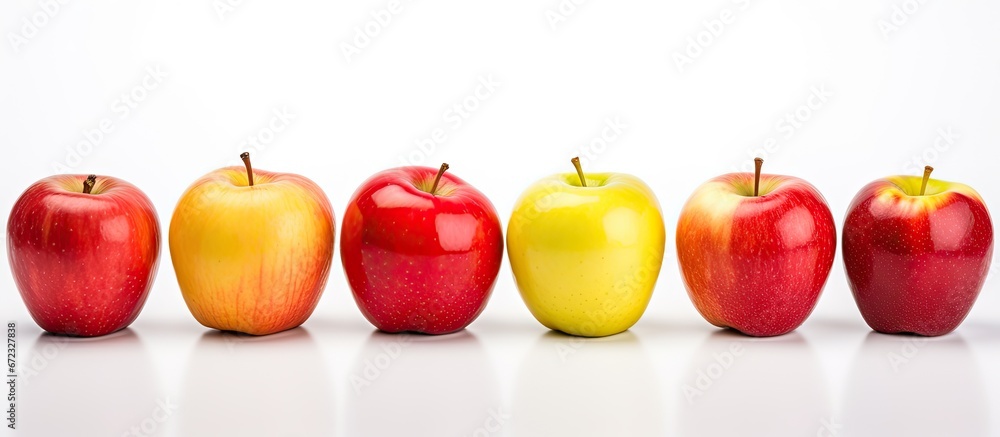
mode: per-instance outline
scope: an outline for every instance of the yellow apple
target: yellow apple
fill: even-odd
[[[333,211],[327,198],[319,186],[307,178],[293,174],[274,173],[251,168],[248,154],[244,153],[242,157],[247,168],[229,167],[211,172],[193,183],[181,197],[171,220],[169,232],[169,247],[174,268],[184,300],[195,318],[206,327],[258,335],[270,334],[299,326],[311,315],[325,286],[331,265],[335,232]]]
[[[507,242],[509,258],[517,286],[526,305],[538,321],[548,328],[577,336],[598,337],[616,334],[627,330],[639,320],[648,305],[662,264],[665,240],[664,224],[657,199],[647,185],[634,176],[612,173],[583,173],[578,159],[574,158],[578,173],[557,174],[540,180],[527,189],[517,202],[508,225]]]

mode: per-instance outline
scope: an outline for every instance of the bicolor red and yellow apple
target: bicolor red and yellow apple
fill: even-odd
[[[296,174],[268,172],[251,168],[248,153],[241,154],[245,167],[225,167],[212,172],[195,181],[180,198],[170,223],[169,242],[171,256],[179,285],[187,306],[198,322],[209,328],[259,335],[271,334],[299,326],[312,314],[324,289],[331,265],[335,232],[334,214],[326,196],[319,186],[307,178]]]
[[[127,327],[137,318],[149,294],[158,265],[160,245],[159,222],[153,205],[146,195],[132,184],[109,176],[83,175],[59,175],[43,179],[30,186],[15,203],[8,220],[7,233],[8,258],[15,282],[31,316],[41,328],[52,333],[86,337],[105,335]]]
[[[491,202],[469,183],[446,171],[449,167],[444,163],[439,169],[415,166],[395,168],[375,174],[361,185],[352,197],[345,212],[341,238],[341,260],[355,300],[363,315],[379,330],[390,332],[410,331],[431,334],[445,334],[461,330],[474,321],[485,308],[496,281],[503,255],[503,237],[499,218]]]
[[[801,179],[789,176],[760,174],[762,160],[758,157],[756,173],[731,173],[714,178],[697,188],[683,208],[678,223],[676,239],[678,261],[689,296],[702,316],[713,325],[732,328],[750,336],[773,336],[788,333],[802,324],[814,308],[831,270],[836,250],[836,232],[833,217],[824,198],[814,186]]]
[[[643,314],[651,298],[662,263],[665,241],[665,230],[658,201],[648,186],[635,176],[619,173],[584,173],[577,158],[573,158],[578,173],[563,173],[544,178],[527,188],[515,204],[508,226],[507,243],[510,262],[516,284],[527,307],[537,320],[547,328],[578,336],[599,337],[621,333],[635,324]]]
[[[923,176],[892,176],[869,183],[856,195],[849,208],[843,229],[843,258],[849,284],[864,320],[876,331],[886,333],[910,333],[928,336],[943,335],[956,329],[969,313],[983,286],[991,263],[994,236],[990,214],[981,196],[968,185],[929,179],[933,168],[927,167]]]

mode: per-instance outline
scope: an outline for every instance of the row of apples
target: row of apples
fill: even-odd
[[[336,232],[333,210],[321,187],[303,176],[252,169],[248,153],[242,155],[244,166],[218,169],[193,182],[175,207],[169,229],[170,255],[183,298],[197,322],[214,329],[264,335],[297,327],[311,316],[325,287],[332,262]],[[341,223],[340,256],[355,301],[365,317],[381,331],[444,334],[464,329],[485,309],[504,258],[504,234],[496,210],[486,196],[443,166],[438,169],[413,166],[388,169],[363,182],[350,200]],[[575,173],[556,174],[533,183],[519,198],[508,223],[505,245],[517,287],[530,312],[545,327],[576,336],[599,337],[621,333],[636,323],[646,310],[663,262],[666,233],[659,204],[651,188],[634,176],[620,173],[586,173],[574,157]],[[690,299],[708,322],[753,336],[776,336],[796,330],[813,310],[830,273],[837,247],[837,230],[826,200],[813,185],[796,177],[762,174],[758,157],[755,172],[724,174],[701,185],[685,204],[676,228],[677,259]],[[32,184],[15,203],[7,226],[8,254],[15,282],[33,319],[46,331],[73,336],[99,336],[121,330],[137,319],[152,286],[159,260],[161,231],[152,202],[135,186],[111,176],[56,175]],[[865,185],[850,205],[843,227],[842,252],[849,284],[864,319],[875,331],[936,336],[953,331],[969,313],[984,283],[993,254],[992,221],[981,195],[966,185],[934,180],[929,166],[922,176],[892,176]]]

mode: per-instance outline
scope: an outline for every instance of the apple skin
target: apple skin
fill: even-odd
[[[843,231],[843,253],[845,269],[850,287],[863,318],[873,330],[884,333],[911,333],[926,336],[939,336],[955,330],[969,313],[982,288],[990,266],[993,250],[993,229],[990,215],[984,202],[976,191],[965,185],[929,179],[925,197],[918,195],[922,177],[896,176],[874,181],[863,188],[855,197],[848,210]]]
[[[430,334],[444,334],[462,330],[475,320],[485,307],[495,284],[503,256],[503,237],[499,218],[491,202],[471,185],[450,173],[443,173],[436,195],[428,193],[439,170],[427,167],[408,166],[386,170],[373,175],[356,190],[346,209],[342,229],[340,252],[344,270],[356,302],[363,315],[379,330],[392,333],[409,331]]]
[[[625,332],[640,319],[651,298],[663,259],[665,240],[664,223],[657,199],[647,185],[634,176],[618,173],[585,173],[588,187],[582,187],[577,173],[563,173],[545,178],[530,186],[517,201],[508,225],[508,254],[516,285],[528,309],[542,325],[567,334],[586,337],[602,337]]]
[[[41,328],[51,333],[84,337],[102,336],[123,329],[135,320],[147,299],[158,267],[160,244],[160,228],[154,206],[145,194],[130,183],[109,176],[98,176],[91,194],[82,193],[87,175],[58,175],[43,179],[30,186],[15,203],[8,220],[7,233],[8,258],[15,282],[31,316]]]
[[[753,197],[754,173],[733,173],[716,177],[702,185],[693,193],[680,214],[676,239],[678,261],[689,296],[701,315],[713,325],[732,328],[751,336],[775,336],[791,332],[803,323],[814,308],[829,275],[835,256],[837,235],[832,214],[823,196],[808,182],[795,177],[775,175],[761,175],[759,197]]]
[[[325,287],[332,261],[335,232],[334,214],[326,195],[314,182],[300,175],[253,169],[255,185],[249,186],[246,171],[243,167],[227,167],[209,173],[193,183],[179,200],[170,223],[169,246],[175,272],[184,300],[195,319],[206,327],[255,335],[267,335],[296,327],[305,322],[314,310]]]

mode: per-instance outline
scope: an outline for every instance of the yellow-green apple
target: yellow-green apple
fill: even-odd
[[[524,192],[516,203],[508,225],[507,243],[509,257],[516,284],[527,307],[537,320],[548,328],[576,336],[599,337],[620,333],[634,325],[643,314],[652,295],[663,259],[665,234],[662,216],[657,199],[647,185],[634,176],[617,173],[583,173],[578,158],[573,158],[578,173],[556,174],[536,182]]]
[[[443,164],[440,169],[412,166],[391,169],[373,175],[356,190],[347,207],[343,221],[340,255],[354,298],[363,315],[378,329],[388,332],[410,331],[431,334],[445,334],[463,329],[476,319],[485,307],[495,283],[503,256],[503,240],[500,222],[492,203],[471,185],[446,171],[449,165]]]
[[[319,186],[303,176],[252,169],[248,153],[241,154],[246,168],[228,167],[211,172],[193,183],[179,200],[170,224],[169,243],[172,261],[183,297],[193,316],[206,327],[258,335],[270,334],[299,326],[312,314],[325,286],[331,264],[335,232],[333,211],[327,198]]]
[[[125,181],[107,176],[59,175],[43,179],[30,186],[15,203],[8,220],[7,233],[8,258],[15,282],[31,316],[41,328],[52,333],[87,337],[105,335],[125,328],[136,319],[146,301],[157,270],[160,245],[159,223],[152,203],[139,189]]]
[[[853,295],[864,319],[873,330],[885,333],[912,333],[927,336],[943,335],[954,330],[967,316],[982,288],[990,266],[993,249],[993,229],[990,215],[982,198],[970,186],[930,179],[932,168],[927,166],[924,176],[895,176],[877,180],[864,187],[854,198],[846,216],[843,233],[843,252],[845,269]]]
[[[799,178],[777,175],[761,175],[762,159],[756,158],[756,173],[731,173],[714,178],[697,188],[683,208],[679,219],[676,238],[678,261],[689,296],[702,316],[713,325],[732,328],[750,336],[773,336],[787,333],[799,327],[813,310],[827,279],[834,260],[836,245],[835,223],[826,201],[814,186]]]

